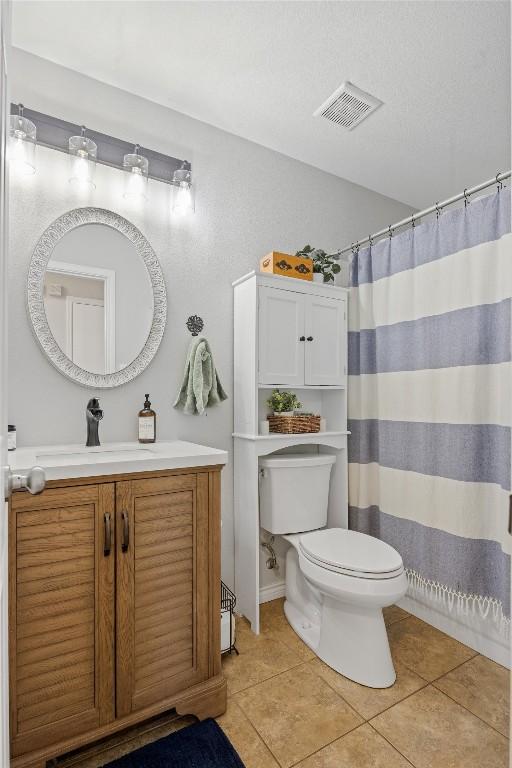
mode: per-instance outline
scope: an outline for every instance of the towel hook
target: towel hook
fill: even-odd
[[[186,324],[187,328],[193,336],[196,336],[203,331],[204,323],[201,317],[197,315],[192,315],[187,319]]]

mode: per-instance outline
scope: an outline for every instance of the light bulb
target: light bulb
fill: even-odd
[[[83,125],[80,136],[74,136],[69,139],[69,147],[71,170],[69,181],[77,185],[82,188],[95,188],[94,176],[96,165],[97,145],[90,139],[85,137],[85,128]]]
[[[173,213],[179,216],[185,215],[191,208],[191,192],[190,185],[186,182],[181,182],[175,192],[175,198],[173,206]]]
[[[11,115],[10,120],[9,143],[9,162],[11,169],[17,173],[25,175],[30,175],[35,173],[36,127],[34,123],[23,116],[23,105],[20,104],[18,108],[18,115]]]
[[[124,197],[142,200],[147,200],[147,188],[149,164],[148,159],[139,153],[140,146],[137,144],[134,149],[135,152],[124,155],[123,162],[123,167],[126,171]]]
[[[179,169],[174,172],[173,177],[172,204],[172,211],[175,216],[183,216],[190,212],[194,212],[194,199],[191,178],[191,173],[190,164],[185,160]]]

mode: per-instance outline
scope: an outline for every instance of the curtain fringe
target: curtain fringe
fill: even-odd
[[[435,603],[442,604],[451,614],[455,613],[460,616],[479,616],[482,620],[492,619],[502,636],[509,639],[511,631],[511,619],[504,614],[503,603],[498,598],[463,593],[433,580],[424,578],[416,570],[406,569],[409,588],[407,592],[411,595],[417,595]]]

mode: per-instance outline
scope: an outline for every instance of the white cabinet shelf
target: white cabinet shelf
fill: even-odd
[[[347,480],[347,421],[346,362],[347,340],[346,325],[348,290],[295,279],[252,272],[234,283],[234,486],[235,508],[235,586],[238,610],[251,621],[252,630],[259,633],[259,547],[258,462],[260,457],[283,449],[310,446],[309,450],[332,453],[337,457],[331,473],[328,515],[328,525],[346,527],[348,515]],[[281,433],[259,434],[258,423],[267,417],[266,399],[273,388],[299,391],[304,410],[320,414],[327,419],[327,432],[287,434]]]
[[[286,388],[296,390],[298,389],[303,390],[316,390],[320,392],[334,390],[346,390],[346,384],[332,385],[311,385],[301,384],[292,386],[279,384],[266,384],[258,383],[258,389],[265,389],[272,390],[276,388],[281,389]]]
[[[321,442],[326,438],[337,436],[346,436],[350,434],[350,431],[328,431],[312,433],[271,433],[263,435],[259,434],[253,434],[233,433],[234,438],[249,440],[278,440],[280,439],[293,440],[298,443],[306,442],[309,443]]]

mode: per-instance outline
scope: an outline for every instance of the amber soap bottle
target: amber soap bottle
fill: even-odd
[[[151,403],[149,400],[149,394],[145,394],[144,408],[138,413],[138,439],[140,443],[154,443],[156,440],[156,415],[155,411],[151,409]]]

